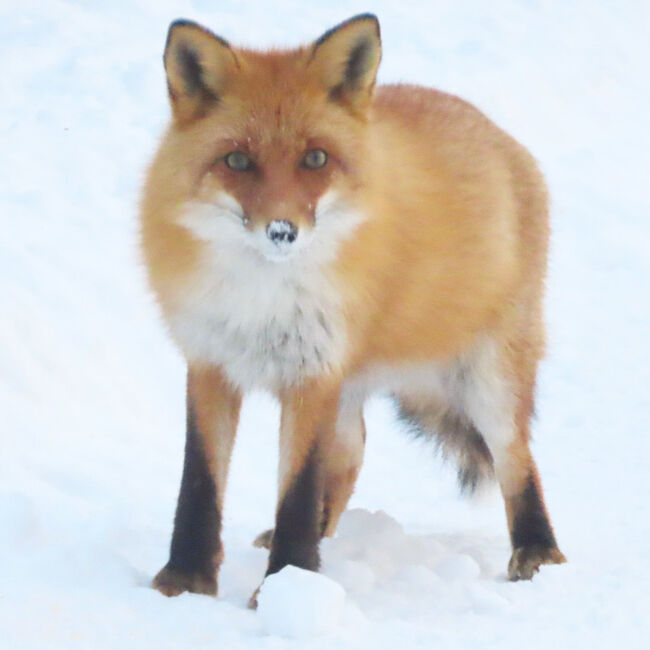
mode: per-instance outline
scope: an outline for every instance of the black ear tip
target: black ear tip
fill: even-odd
[[[176,19],[170,23],[167,33],[165,44],[164,53],[166,54],[169,48],[172,38],[173,32],[179,27],[187,26],[194,27],[200,27],[197,24],[185,19]]]
[[[380,25],[378,17],[372,13],[366,12],[355,16],[344,22],[343,25],[354,22],[361,21],[368,21],[373,23],[375,27],[377,37],[380,37]]]
[[[176,19],[170,23],[167,34],[165,49],[166,51],[170,43],[174,31],[178,28],[184,27],[197,30],[216,40],[226,47],[230,47],[229,42],[198,23],[187,19]]]
[[[168,44],[173,33],[176,28],[183,27],[197,28],[199,29],[205,29],[198,24],[192,21],[185,19],[176,19],[170,23],[167,33],[167,44]]]
[[[314,43],[315,48],[317,48],[337,32],[343,28],[345,28],[353,24],[365,21],[374,23],[377,38],[380,39],[380,28],[378,18],[373,13],[363,13],[354,16],[336,25],[328,30],[318,39]]]
[[[374,22],[379,28],[379,20],[377,15],[369,12],[364,12],[366,13],[359,14],[350,19],[351,21],[356,20],[368,20]]]
[[[170,32],[177,27],[185,26],[197,28],[204,29],[202,26],[195,22],[187,19],[176,19],[170,23],[169,30]]]

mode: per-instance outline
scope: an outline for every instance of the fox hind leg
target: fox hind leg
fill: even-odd
[[[322,528],[322,535],[326,537],[332,537],[335,533],[340,518],[353,492],[362,465],[365,445],[366,433],[362,410],[363,404],[354,400],[348,399],[344,394],[340,400],[335,435],[326,452],[325,463],[325,489]]]
[[[340,518],[353,492],[363,459],[366,434],[362,411],[363,403],[343,396],[340,401],[334,437],[323,451],[324,487],[320,531],[322,537],[330,537],[334,535]],[[257,547],[271,549],[274,529],[268,529],[260,534],[252,544]]]
[[[530,422],[533,412],[535,374],[537,362],[517,353],[530,349],[527,345],[512,345],[499,349],[493,342],[478,351],[462,370],[462,381],[459,385],[466,414],[480,432],[493,459],[495,473],[504,499],[513,554],[507,567],[509,580],[531,579],[542,564],[558,564],[567,561],[558,547],[545,504],[539,474],[530,449]]]
[[[526,469],[511,487],[512,491],[508,494],[504,493],[504,497],[513,552],[508,565],[508,578],[513,581],[532,578],[542,564],[562,564],[567,560],[558,547],[544,503],[539,475],[533,459],[530,457],[522,463]],[[530,451],[525,449],[518,452],[525,460]]]

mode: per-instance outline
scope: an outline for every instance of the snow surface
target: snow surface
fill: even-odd
[[[267,633],[289,638],[301,639],[335,633],[339,626],[346,599],[345,591],[340,584],[323,574],[305,570],[294,566],[287,566],[280,571],[266,578],[259,591],[257,615]]]
[[[444,648],[623,648],[650,648],[650,411],[649,188],[650,153],[649,2],[533,1],[337,2],[204,0],[159,1],[3,0],[0,4],[0,292],[3,297],[0,336],[0,639],[1,649],[264,648]],[[168,117],[161,53],[168,23],[179,16],[198,20],[234,42],[255,46],[307,42],[341,19],[369,9],[382,20],[384,49],[380,80],[432,84],[471,100],[533,150],[547,174],[553,198],[553,241],[548,294],[550,349],[541,376],[534,446],[558,538],[570,564],[543,569],[532,583],[507,583],[504,578],[509,552],[502,502],[496,493],[470,503],[457,498],[452,469],[441,465],[428,448],[401,435],[390,402],[377,397],[367,405],[368,449],[362,474],[337,538],[323,543],[323,573],[343,586],[347,596],[339,623],[324,635],[292,640],[276,634],[245,604],[263,575],[266,554],[250,543],[273,520],[278,408],[268,396],[254,393],[245,404],[224,513],[226,554],[218,599],[187,594],[168,600],[147,586],[166,560],[182,461],[184,367],[166,336],[146,287],[136,244],[136,206],[142,175]]]

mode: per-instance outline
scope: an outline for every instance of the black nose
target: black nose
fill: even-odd
[[[291,244],[296,240],[298,232],[297,227],[291,222],[287,220],[274,220],[268,224],[266,229],[267,235],[273,242],[277,244],[286,243]]]

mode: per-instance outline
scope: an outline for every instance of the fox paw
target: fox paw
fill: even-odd
[[[538,572],[541,565],[556,564],[561,564],[567,561],[562,552],[556,547],[550,547],[539,545],[531,545],[514,549],[513,553],[508,565],[508,578],[510,581],[529,580]]]
[[[188,572],[172,568],[167,564],[154,578],[152,586],[162,594],[169,597],[176,596],[186,591],[193,593],[217,596],[217,581],[215,575],[206,575],[200,572]]]
[[[258,607],[258,597],[263,584],[263,582],[254,592],[250,598],[247,604],[248,609],[255,611]]]
[[[253,546],[257,548],[264,548],[270,551],[273,536],[274,532],[274,529],[268,529],[257,536],[253,542]]]

